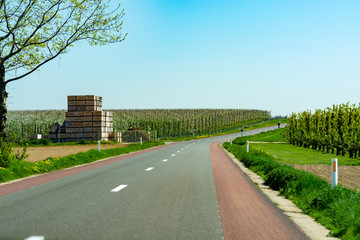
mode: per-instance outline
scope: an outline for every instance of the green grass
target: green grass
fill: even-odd
[[[160,142],[144,142],[141,146],[139,143],[135,144],[131,144],[124,147],[108,149],[99,151],[95,150],[91,150],[59,158],[48,158],[45,160],[36,162],[16,161],[12,161],[7,168],[0,168],[0,182],[4,182],[20,178],[26,177],[30,175],[45,173],[54,171],[74,166],[92,162],[99,160],[124,154],[145,149],[164,144]]]
[[[277,161],[284,163],[297,164],[322,164],[331,165],[331,158],[338,158],[338,165],[360,165],[360,159],[354,159],[344,156],[336,156],[335,154],[325,153],[318,151],[310,149],[299,147],[289,144],[264,143],[250,143],[250,148],[252,148],[266,152],[275,157]]]
[[[283,144],[275,143],[250,143],[250,149],[255,149],[264,151],[275,157],[276,161],[283,163],[294,164],[322,164],[331,165],[331,158],[338,158],[338,165],[360,165],[360,159],[356,159],[350,158],[346,156],[338,156],[334,154],[321,152],[316,150],[300,147],[289,144],[287,138],[285,137],[287,128],[282,128],[271,131],[265,132],[255,135],[242,137],[234,140],[234,143],[243,145],[246,144],[246,140],[257,142],[283,142]]]
[[[266,127],[277,125],[279,121],[282,124],[288,123],[286,122],[289,120],[285,119],[272,119],[274,120],[267,121],[254,125],[246,127],[245,128],[246,130],[250,130],[255,129]]]
[[[285,135],[287,129],[285,128],[282,128],[278,129],[260,133],[256,135],[254,135],[243,137],[250,141],[271,142],[288,142],[287,138],[283,136]]]
[[[246,153],[246,147],[243,139],[239,138],[234,140],[232,145],[229,143],[224,143],[224,147],[234,154],[247,167],[264,178],[266,184],[275,190],[279,190],[282,195],[291,200],[301,209],[330,230],[332,235],[345,240],[352,239],[360,239],[360,192],[338,186],[332,190],[327,182],[312,174],[305,171],[298,170],[291,166],[280,163],[269,153],[259,150],[253,149]]]

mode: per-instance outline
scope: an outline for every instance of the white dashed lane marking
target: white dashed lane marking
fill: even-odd
[[[169,159],[166,159],[162,160],[162,162],[167,162],[168,160]]]
[[[177,155],[175,154],[170,155],[173,156],[173,157]]]
[[[154,169],[154,167],[150,167],[146,169],[144,170],[146,171],[150,171]]]
[[[23,240],[43,240],[46,238],[43,236],[31,236],[25,239]]]
[[[110,191],[113,192],[118,192],[128,186],[129,185],[121,185],[117,187]]]

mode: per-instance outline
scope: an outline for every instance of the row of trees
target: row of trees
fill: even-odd
[[[289,139],[292,144],[305,147],[333,153],[344,156],[347,152],[351,158],[355,158],[360,155],[360,106],[351,105],[347,104],[335,105],[331,108],[329,107],[323,110],[317,110],[313,113],[310,111],[305,111],[297,114],[293,113],[289,118]]]
[[[256,110],[228,109],[156,109],[154,110],[111,110],[114,114],[114,131],[120,131],[132,127],[136,127],[148,131],[156,131],[158,137],[164,137],[185,136],[194,134],[207,134],[234,129],[241,126],[242,123],[253,120],[270,118],[270,112],[266,111]]]
[[[241,127],[243,123],[249,121],[266,119],[270,118],[270,112],[257,110],[221,109],[156,109],[152,110],[108,110],[114,113],[113,122],[114,132],[123,132],[128,129],[134,127],[139,128],[151,133],[152,136],[165,137],[185,136],[195,134],[200,135],[215,133],[236,129]],[[62,124],[65,119],[65,110],[46,110],[42,111],[9,111],[8,132],[17,139],[28,140],[32,134],[41,134],[46,135],[49,130],[49,126],[55,122]]]

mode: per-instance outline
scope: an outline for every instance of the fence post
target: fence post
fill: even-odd
[[[100,133],[99,131],[97,135],[98,137],[98,150],[100,153],[100,142],[101,138]]]
[[[249,140],[247,140],[246,152],[249,152]]]
[[[337,158],[333,158],[331,161],[331,165],[332,179],[332,189],[338,185],[338,165]]]
[[[61,139],[60,132],[61,127],[59,125],[58,130],[58,143],[60,143],[60,137]]]

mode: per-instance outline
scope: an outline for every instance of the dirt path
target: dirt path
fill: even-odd
[[[354,189],[358,191],[360,191],[360,166],[339,166],[338,169],[339,167],[338,177],[339,177],[338,181],[342,186]],[[320,165],[292,165],[297,169],[304,170],[312,173],[320,177],[330,183],[331,183],[331,166],[329,165],[322,165],[318,164]]]
[[[33,162],[44,160],[49,157],[61,157],[66,156],[71,154],[75,154],[81,152],[85,152],[92,149],[98,149],[98,144],[93,144],[95,145],[86,145],[64,146],[59,146],[37,147],[29,147],[27,148],[27,152],[29,155],[29,157],[25,159],[26,161]],[[127,145],[114,145],[111,144],[107,145],[101,145],[101,149],[105,149],[116,148],[125,146]],[[15,151],[20,151],[23,149],[21,148],[15,148]]]
[[[224,239],[291,239],[308,239],[299,228],[290,221],[244,174],[227,156],[218,145],[219,141],[211,144],[210,148],[211,164],[213,169],[214,181],[223,231]]]

